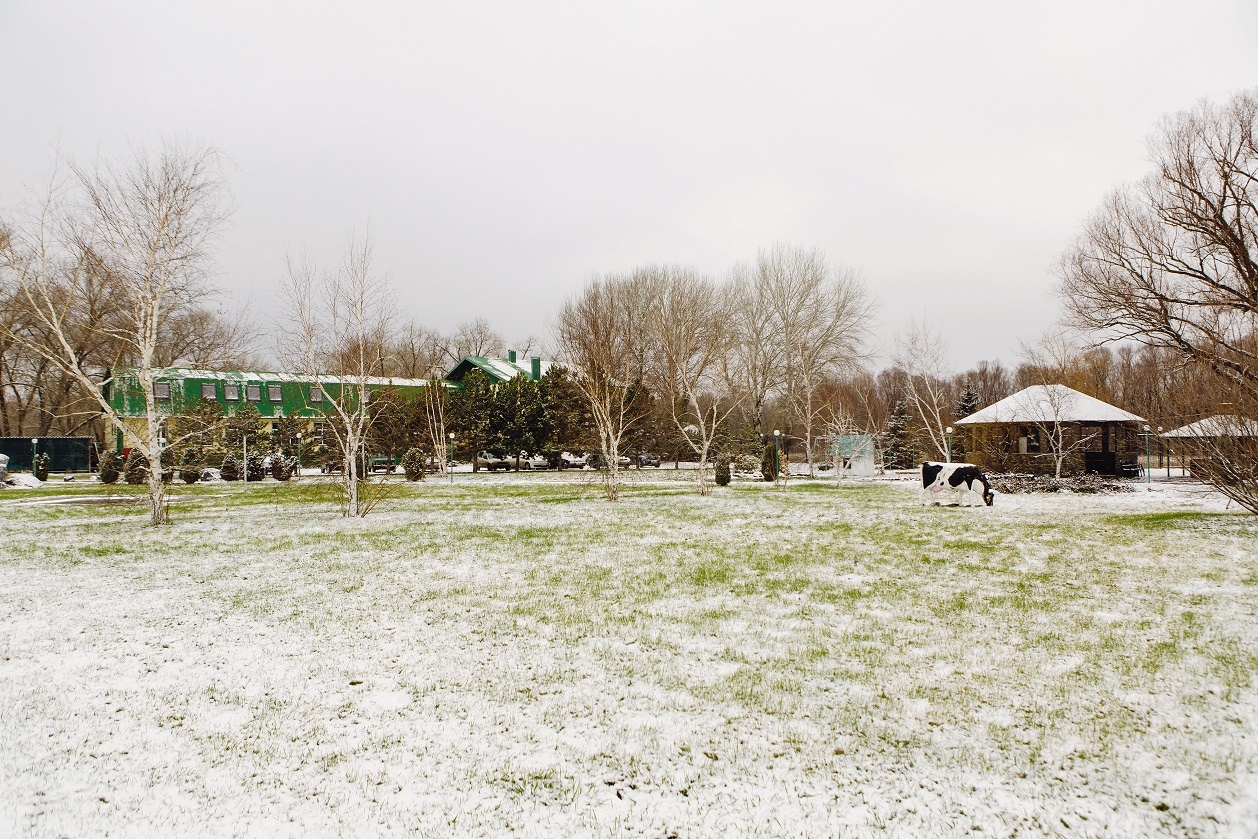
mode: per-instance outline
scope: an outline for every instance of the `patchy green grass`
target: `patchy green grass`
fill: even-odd
[[[172,486],[172,526],[145,529],[143,505],[44,502],[128,495],[96,486],[4,496],[0,607],[10,626],[0,677],[0,732],[17,750],[0,777],[0,811],[32,812],[45,787],[106,790],[38,805],[37,832],[136,831],[161,819],[164,829],[202,833],[210,812],[284,812],[316,834],[342,832],[364,812],[390,832],[580,834],[801,833],[891,830],[935,834],[973,823],[998,833],[1059,831],[1063,822],[1116,833],[1209,833],[1220,825],[1245,826],[1254,805],[1257,539],[1254,518],[1148,498],[1002,497],[995,508],[921,508],[912,486],[793,481],[783,490],[741,481],[700,499],[685,477],[667,474],[632,475],[618,504],[607,504],[589,476],[461,477],[454,483],[389,484],[389,495],[365,521],[341,519],[331,481]],[[139,807],[151,789],[181,786],[191,767],[215,767],[224,784],[191,787],[179,809]],[[86,804],[102,796],[118,804],[103,823]]]

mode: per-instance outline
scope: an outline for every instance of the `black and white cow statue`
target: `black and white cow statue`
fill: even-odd
[[[974,464],[928,462],[922,463],[922,504],[936,503],[943,504],[945,498],[952,500],[959,506],[964,501],[968,504],[970,497],[979,498],[988,506],[993,506],[995,493],[991,489],[986,477]]]

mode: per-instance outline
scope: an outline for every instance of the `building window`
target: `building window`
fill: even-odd
[[[1019,454],[1036,454],[1040,453],[1040,448],[1039,429],[1034,427],[1024,427],[1021,431],[1021,435],[1019,439]]]
[[[203,383],[201,387],[202,395],[203,400],[215,400],[217,396],[216,387],[215,383]]]
[[[239,386],[236,384],[225,384],[224,389],[225,399],[228,401],[237,401],[240,399]]]
[[[321,387],[316,385],[317,386],[311,386],[309,393],[309,402],[320,404],[323,402],[323,392]]]
[[[171,396],[170,386],[170,382],[154,382],[154,395],[156,399],[168,400]]]
[[[257,402],[261,401],[261,385],[246,385],[246,400],[252,402]]]
[[[269,385],[267,389],[268,391],[268,400],[272,402],[282,402],[282,389],[280,385]]]

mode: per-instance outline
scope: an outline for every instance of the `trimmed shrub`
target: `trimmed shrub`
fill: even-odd
[[[202,452],[200,448],[193,446],[185,450],[181,459],[179,477],[187,484],[192,484],[200,480],[204,465]]]
[[[401,459],[400,464],[404,472],[407,481],[423,481],[425,477],[425,453],[417,447],[412,447],[406,451]]]
[[[771,443],[764,448],[760,463],[760,470],[764,481],[772,483],[776,478],[775,446]]]
[[[243,475],[243,471],[240,462],[240,458],[233,452],[227,452],[222,462],[220,469],[220,477],[226,481],[237,481],[242,479]]]
[[[148,481],[149,466],[148,461],[142,454],[138,448],[132,448],[127,458],[124,470],[124,474],[126,483],[134,485],[142,484]]]
[[[728,486],[731,481],[730,459],[726,454],[717,455],[715,466],[715,481],[718,486]]]
[[[117,452],[111,451],[107,451],[102,454],[100,458],[98,475],[101,482],[107,484],[112,484],[116,483],[121,475],[122,461],[121,457]]]
[[[49,472],[51,465],[51,460],[49,454],[43,453],[36,456],[33,466],[33,473],[35,478],[41,481],[47,481]]]
[[[755,473],[760,471],[760,461],[755,455],[749,454],[740,454],[735,461],[735,468],[738,473]]]
[[[265,456],[258,452],[251,452],[248,456],[246,467],[248,481],[252,482],[261,481],[265,478],[267,472],[266,467],[266,460]]]
[[[291,478],[297,466],[297,460],[296,456],[292,456],[286,457],[279,453],[271,454],[270,466],[271,476],[278,481],[286,481]]]

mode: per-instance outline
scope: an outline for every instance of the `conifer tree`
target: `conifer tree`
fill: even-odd
[[[884,429],[884,464],[887,469],[912,469],[916,464],[916,452],[913,444],[910,423],[911,418],[907,402],[902,399],[896,403]]]

